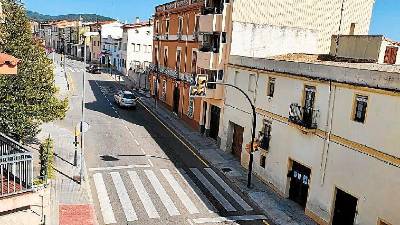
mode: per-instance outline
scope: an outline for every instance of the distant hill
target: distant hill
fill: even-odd
[[[39,22],[53,21],[60,20],[71,20],[69,21],[75,20],[79,20],[81,16],[84,22],[108,21],[112,21],[116,19],[114,19],[109,17],[102,16],[95,14],[73,14],[61,15],[55,16],[45,15],[35,12],[27,10],[27,16],[32,20]]]

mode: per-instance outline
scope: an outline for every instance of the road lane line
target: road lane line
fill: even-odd
[[[193,181],[182,168],[178,169],[177,170],[178,174],[180,175],[184,183],[186,183],[189,188],[190,188],[192,192],[202,205],[207,209],[209,213],[217,212],[217,210],[215,208],[196,184]]]
[[[103,174],[97,173],[93,175],[94,183],[97,191],[97,195],[99,200],[100,208],[102,213],[103,219],[105,224],[109,224],[116,223],[115,217],[113,211],[109,197],[106,188],[102,175]]]
[[[149,218],[160,218],[160,217],[156,209],[147,192],[136,171],[127,171],[137,193],[144,207],[147,214],[148,214]]]
[[[180,213],[167,193],[157,178],[154,172],[150,170],[144,170],[144,171],[146,175],[162,202],[169,214],[169,215],[173,216],[177,216],[181,214]]]
[[[125,186],[119,173],[117,172],[110,172],[111,176],[119,198],[121,204],[127,221],[129,222],[138,220],[138,218],[135,211],[130,198],[128,194]]]
[[[138,141],[136,139],[134,140],[137,145],[139,146],[140,145]]]
[[[190,214],[194,214],[199,213],[199,211],[195,205],[186,193],[178,183],[177,180],[176,180],[168,169],[160,169],[161,172],[176,194],[186,208]]]
[[[119,170],[125,169],[142,168],[148,168],[152,166],[145,164],[138,164],[136,165],[121,166],[109,167],[103,167],[93,168],[89,168],[89,171],[102,171]]]
[[[154,165],[149,157],[148,159],[147,159],[151,167],[154,167]],[[143,150],[142,149],[142,151],[143,151]]]
[[[143,103],[141,101],[137,101],[160,123],[176,138],[188,149],[192,152],[192,154],[196,157],[207,167],[209,167],[209,166],[204,159],[203,159],[190,147],[179,137],[166,125]]]
[[[265,220],[267,219],[266,216],[262,215],[244,215],[242,216],[235,216],[223,217],[205,218],[200,218],[192,219],[192,222],[196,224],[213,223],[231,222],[240,221],[246,221],[261,220]]]
[[[246,211],[251,211],[254,209],[246,203],[235,191],[233,191],[231,187],[230,187],[224,182],[222,178],[217,175],[211,168],[205,168],[206,171],[213,177],[215,181],[217,181],[220,185],[235,201]]]
[[[200,171],[199,169],[195,168],[190,168],[190,169],[193,173],[208,190],[221,205],[222,206],[228,211],[230,212],[237,211],[221,193],[210,183]]]

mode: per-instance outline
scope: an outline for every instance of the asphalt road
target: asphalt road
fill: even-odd
[[[99,224],[240,224],[264,224],[262,213],[243,196],[239,192],[223,175],[215,172],[205,161],[201,159],[172,133],[145,108],[139,104],[136,110],[121,109],[113,102],[113,95],[121,86],[108,74],[87,74],[85,84],[86,88],[85,109],[85,121],[90,125],[90,129],[85,135],[85,159],[89,182],[95,206],[96,214]],[[66,118],[63,122],[65,126],[71,128],[81,120],[81,103],[83,63],[75,61],[67,60],[67,66],[66,70],[72,77],[72,94],[69,111]]]

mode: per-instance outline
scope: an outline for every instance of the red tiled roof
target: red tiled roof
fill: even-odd
[[[20,61],[20,59],[18,59],[10,55],[4,53],[0,53],[0,66],[6,64],[8,64],[12,66],[16,66]]]

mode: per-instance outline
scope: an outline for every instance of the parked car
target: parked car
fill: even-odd
[[[101,72],[101,70],[99,66],[97,65],[91,65],[87,67],[86,66],[86,71],[93,74],[100,74]]]
[[[137,100],[137,99],[132,92],[128,91],[124,91],[120,90],[114,95],[114,99],[117,105],[120,107],[136,108]]]

